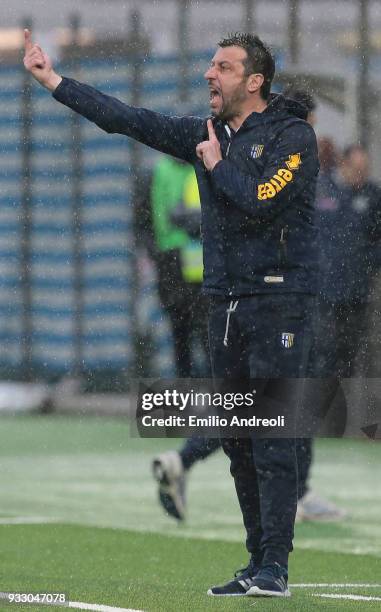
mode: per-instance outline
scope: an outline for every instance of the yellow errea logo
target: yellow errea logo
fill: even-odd
[[[268,182],[258,185],[258,199],[261,200],[271,199],[285,187],[288,183],[292,181],[293,177],[293,173],[289,170],[285,168],[281,168]]]
[[[285,163],[289,170],[298,170],[300,165],[301,165],[301,157],[300,153],[296,153],[298,154],[291,154],[288,159]]]
[[[290,154],[288,160],[284,161],[287,168],[280,168],[274,176],[267,182],[258,185],[257,196],[259,200],[264,200],[273,198],[278,193],[290,182],[293,180],[293,171],[297,171],[302,163],[300,153],[295,154]]]

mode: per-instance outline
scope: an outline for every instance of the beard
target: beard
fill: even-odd
[[[246,92],[245,83],[243,80],[237,87],[235,91],[228,97],[224,96],[221,92],[222,105],[220,111],[216,111],[212,112],[213,116],[225,122],[233,119],[241,114],[241,105],[246,99]]]

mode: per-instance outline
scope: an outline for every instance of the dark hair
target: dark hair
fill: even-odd
[[[260,89],[260,95],[265,100],[269,99],[271,85],[275,71],[275,62],[272,54],[269,48],[263,43],[259,37],[255,35],[237,32],[233,34],[229,34],[227,38],[222,39],[218,44],[221,48],[235,46],[243,48],[247,52],[247,57],[243,61],[246,76],[255,73],[263,74],[264,81]]]
[[[316,103],[315,99],[312,94],[308,91],[303,89],[295,89],[291,87],[285,90],[285,95],[300,103],[307,109],[308,113],[315,111],[316,107]]]

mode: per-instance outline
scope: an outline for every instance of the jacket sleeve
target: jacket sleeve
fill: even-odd
[[[187,161],[193,162],[196,158],[195,148],[199,140],[198,136],[203,127],[204,120],[197,117],[171,117],[142,108],[134,107],[125,104],[113,97],[104,94],[90,86],[78,82],[72,79],[64,78],[52,94],[54,98],[94,123],[108,133],[117,133],[129,136],[155,149]]]
[[[236,207],[253,217],[270,217],[276,215],[300,194],[304,191],[313,201],[315,190],[316,178],[319,168],[316,139],[313,129],[306,123],[298,122],[285,129],[274,144],[265,166],[262,177],[258,178],[240,171],[232,160],[224,159],[217,163],[211,174],[212,181],[217,194],[224,198],[227,205]]]

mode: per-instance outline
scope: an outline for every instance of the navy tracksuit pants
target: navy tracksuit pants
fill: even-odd
[[[221,298],[213,298],[209,315],[209,339],[212,370],[214,379],[258,381],[257,402],[265,402],[268,391],[277,395],[277,402],[287,396],[290,403],[289,395],[281,386],[287,384],[286,378],[302,379],[306,376],[312,333],[312,323],[313,297],[301,294],[242,296],[227,321],[227,310],[236,304]],[[257,562],[287,565],[288,555],[292,548],[297,501],[298,485],[295,439],[283,438],[253,438],[231,438],[222,440],[222,445],[231,462],[230,470],[233,477],[247,535],[247,549],[256,558]],[[282,334],[293,334],[293,344],[286,346],[282,342]],[[303,382],[301,379],[297,396],[293,396],[292,403],[301,400]],[[287,415],[287,404],[283,411]]]
[[[217,438],[207,438],[198,436],[194,436],[187,439],[184,445],[179,452],[184,467],[187,471],[198,461],[206,459],[216,451],[221,448],[221,439]],[[309,491],[308,482],[309,473],[312,460],[313,451],[312,446],[312,438],[296,438],[296,450],[298,473],[298,501]]]

